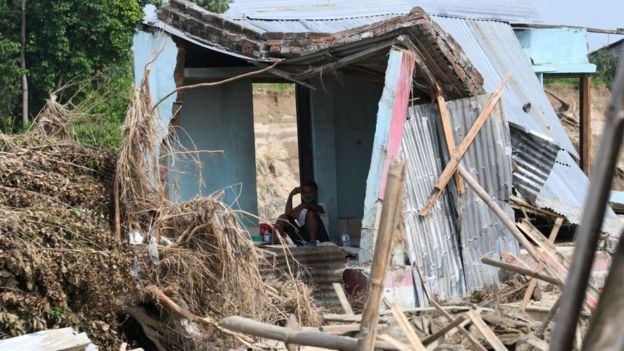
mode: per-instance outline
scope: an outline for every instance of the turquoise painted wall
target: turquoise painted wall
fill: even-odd
[[[185,92],[179,122],[180,129],[178,133],[181,143],[189,149],[207,151],[201,153],[203,177],[199,179],[194,164],[182,156],[174,158],[176,163],[169,174],[170,196],[179,201],[190,199],[198,195],[208,195],[224,191],[223,202],[235,209],[239,209],[257,215],[257,201],[253,109],[252,81],[248,79],[237,81],[221,86],[189,90]],[[247,221],[247,225],[255,225],[255,221]],[[198,183],[203,181],[203,186]]]
[[[367,177],[370,164],[376,121],[377,109],[382,90],[382,85],[341,75],[336,78],[324,78],[322,83],[315,84],[321,88],[311,93],[313,156],[315,180],[319,186],[319,199],[330,208],[330,233],[335,241],[338,236],[338,220],[342,218],[362,218]]]
[[[522,47],[534,66],[534,70],[539,73],[595,73],[596,67],[588,61],[588,52],[587,31],[584,29],[570,28],[563,27],[561,28],[544,28],[516,29],[515,33]]]

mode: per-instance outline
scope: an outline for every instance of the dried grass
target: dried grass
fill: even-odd
[[[120,317],[131,315],[159,349],[205,349],[208,342],[214,345],[240,345],[245,339],[219,328],[216,320],[235,314],[271,323],[284,323],[293,312],[303,324],[318,325],[319,317],[312,303],[310,289],[292,274],[265,276],[260,274],[259,267],[266,263],[232,210],[215,198],[199,198],[179,204],[166,201],[158,170],[158,128],[146,80],[135,94],[124,125],[124,142],[118,158],[108,152],[79,145],[72,134],[71,120],[81,115],[51,98],[31,130],[20,136],[0,135],[0,166],[5,171],[0,174],[0,324],[0,338],[54,327],[71,326],[84,331],[104,350],[115,350],[125,338],[118,322]],[[117,212],[123,231],[138,230],[157,240],[159,261],[152,260],[147,244],[133,246],[116,239],[112,230]],[[113,189],[118,189],[119,203],[115,210]],[[172,244],[164,244],[166,237]]]

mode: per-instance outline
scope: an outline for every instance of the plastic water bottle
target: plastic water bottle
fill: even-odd
[[[266,228],[263,234],[263,238],[264,242],[271,243],[271,234],[269,230],[267,229]]]
[[[350,237],[347,231],[348,230],[345,230],[342,235],[341,238],[342,242],[342,246],[345,247],[349,247],[351,246]]]

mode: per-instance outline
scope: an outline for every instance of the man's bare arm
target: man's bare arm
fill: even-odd
[[[285,214],[288,216],[293,216],[293,210],[292,203],[293,197],[301,191],[299,187],[295,187],[290,193],[287,200],[285,208]]]

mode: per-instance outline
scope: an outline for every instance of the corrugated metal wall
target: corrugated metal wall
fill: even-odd
[[[421,267],[427,284],[433,293],[443,300],[465,295],[466,290],[459,245],[459,239],[454,219],[455,215],[451,199],[448,192],[444,193],[432,209],[428,217],[420,217],[418,211],[427,200],[442,170],[442,160],[438,134],[435,120],[429,112],[429,106],[421,106],[410,109],[411,118],[406,121],[402,145],[401,158],[407,160],[404,206],[404,222],[409,251],[410,262]],[[415,284],[421,306],[425,300],[420,284]],[[414,277],[414,281],[420,281],[419,277]]]
[[[431,105],[418,105],[410,110],[411,118],[407,121],[401,157],[408,161],[405,207],[404,215],[411,262],[417,262],[423,269],[425,278],[432,291],[442,299],[460,297],[471,291],[499,283],[498,270],[481,264],[480,258],[486,255],[499,259],[501,251],[518,252],[518,243],[504,227],[500,221],[470,188],[466,187],[466,194],[458,197],[453,181],[427,217],[418,217],[418,211],[426,201],[449,156],[446,146],[437,106]],[[462,165],[473,174],[484,188],[490,193],[513,221],[514,214],[507,202],[511,193],[512,176],[511,169],[511,145],[509,129],[502,109],[499,104],[462,159]],[[481,111],[488,96],[478,97],[447,102],[457,144],[461,142]],[[419,301],[424,301],[419,290]]]

